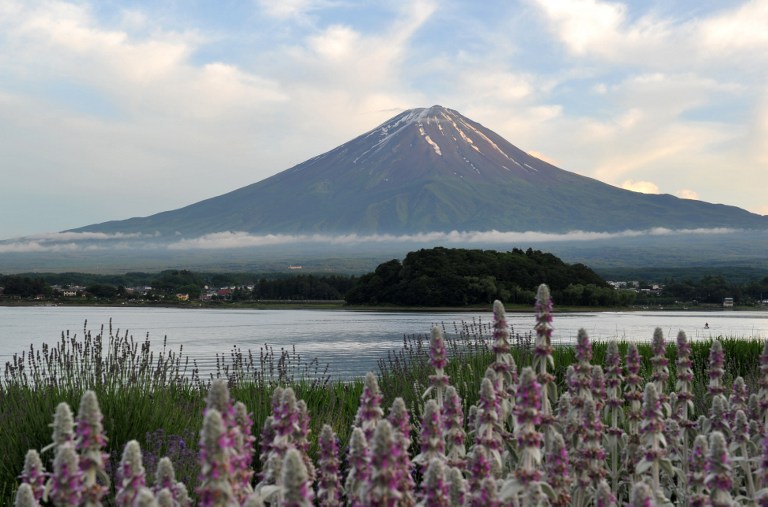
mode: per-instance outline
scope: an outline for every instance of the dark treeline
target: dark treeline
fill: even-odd
[[[98,275],[83,273],[0,275],[0,284],[2,296],[16,298],[33,298],[37,297],[52,298],[59,296],[53,286],[62,288],[76,286],[82,288],[82,296],[104,299],[157,299],[186,293],[190,299],[198,299],[207,289],[232,288],[223,299],[242,301],[265,299],[299,300],[303,299],[326,300],[342,300],[347,291],[356,283],[356,277],[343,275],[226,273],[199,273],[187,270],[167,270],[159,273],[128,273],[121,275]],[[152,287],[143,296],[130,288]]]
[[[610,306],[631,304],[633,293],[613,290],[599,275],[583,264],[567,264],[554,255],[537,250],[514,249],[508,252],[485,250],[451,249],[439,247],[409,253],[403,261],[392,260],[379,265],[374,272],[362,276],[357,285],[346,295],[349,304],[383,304],[433,306],[458,306],[489,303],[496,299],[512,304],[532,304],[535,298],[535,291],[540,283],[548,283],[556,302],[568,305]]]
[[[694,301],[705,303],[721,304],[726,297],[732,297],[736,304],[750,304],[768,299],[768,277],[742,284],[733,283],[721,276],[709,275],[697,280],[692,279],[680,280],[665,280],[663,293],[665,297],[683,301]]]

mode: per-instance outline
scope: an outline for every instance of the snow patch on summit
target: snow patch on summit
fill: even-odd
[[[469,124],[463,120],[460,120],[462,124],[473,131],[477,134],[484,140],[493,148],[500,153],[506,158],[511,160],[511,157],[505,153],[502,149],[487,136],[482,132],[473,126]]]
[[[419,122],[419,130],[420,136],[424,138],[426,142],[430,145],[438,156],[442,156],[441,150],[438,144],[432,140],[430,136],[426,134],[422,124]]]
[[[426,135],[425,138],[426,142],[431,145],[435,152],[438,156],[442,156],[441,150],[438,144],[431,139],[429,135]]]

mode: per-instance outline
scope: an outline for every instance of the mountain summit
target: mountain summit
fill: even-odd
[[[387,233],[398,234],[457,230],[542,231],[546,232],[635,230],[656,227],[684,229],[722,227],[766,229],[768,219],[735,207],[682,199],[669,195],[649,195],[628,191],[560,169],[524,152],[489,129],[448,108],[437,106],[407,110],[368,132],[328,152],[254,184],[179,209],[150,216],[87,226],[76,231],[161,233],[188,237],[224,231],[241,231],[253,233]]]

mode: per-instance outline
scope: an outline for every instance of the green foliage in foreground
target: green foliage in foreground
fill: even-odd
[[[57,344],[17,356],[7,364],[0,386],[0,439],[4,444],[4,457],[0,462],[0,496],[3,504],[9,504],[26,451],[45,447],[51,440],[50,421],[58,403],[64,401],[75,407],[86,388],[96,392],[103,414],[112,471],[117,466],[122,450],[129,440],[137,439],[144,450],[148,474],[152,474],[157,458],[167,454],[173,458],[178,478],[193,483],[197,475],[197,443],[206,393],[212,377],[227,378],[233,398],[243,402],[253,413],[254,433],[258,433],[270,411],[270,400],[275,386],[291,386],[308,405],[313,439],[317,437],[323,424],[329,424],[344,443],[348,441],[362,390],[362,381],[331,382],[316,365],[304,363],[300,357],[286,353],[276,354],[268,347],[255,354],[234,352],[228,362],[221,361],[218,371],[206,379],[178,353],[164,350],[159,355],[151,352],[149,341],[135,342],[128,336],[113,336],[110,329],[109,335],[86,333],[82,340],[64,336]],[[434,370],[429,363],[427,335],[408,336],[403,349],[380,361],[379,384],[383,395],[382,406],[389,406],[396,397],[403,397],[414,418],[420,418],[423,406],[422,395]],[[462,398],[466,410],[477,402],[479,380],[493,359],[491,327],[470,323],[464,323],[447,332],[450,361],[445,371]],[[728,387],[735,377],[743,376],[752,393],[756,391],[759,369],[758,360],[763,344],[755,339],[721,339],[726,358],[724,383]],[[709,350],[712,342],[692,342],[696,413],[707,413],[706,385]],[[515,334],[511,339],[513,356],[518,367],[530,366],[533,356],[532,336]],[[575,360],[573,347],[556,347],[554,351],[555,379],[559,391],[563,392],[565,371]],[[674,364],[675,347],[671,344],[666,350],[671,363],[667,391],[672,391],[676,380]],[[642,375],[647,380],[650,375],[650,345],[642,344],[639,348],[644,359]],[[593,364],[603,364],[607,344],[593,344]],[[628,344],[622,343],[619,348],[624,356]],[[48,463],[52,456],[43,454],[43,461]],[[255,469],[262,468],[256,456]]]

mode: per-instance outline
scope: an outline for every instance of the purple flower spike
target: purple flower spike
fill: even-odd
[[[390,409],[388,420],[392,426],[396,447],[399,458],[396,464],[398,480],[398,490],[402,494],[399,504],[402,506],[409,506],[415,504],[413,497],[415,486],[415,482],[412,476],[412,465],[409,453],[411,442],[410,436],[411,432],[410,418],[403,399],[398,396],[393,403]]]
[[[445,460],[445,438],[443,432],[443,425],[440,409],[435,400],[428,400],[425,406],[422,422],[420,440],[420,446],[421,452],[415,457],[413,461],[421,466],[425,469],[430,461],[434,459]]]
[[[725,372],[724,367],[724,352],[722,348],[722,344],[718,339],[712,343],[710,350],[709,359],[710,363],[708,372],[709,378],[708,392],[712,396],[725,393],[725,388],[722,384],[722,378]]]
[[[541,345],[544,347],[550,347],[553,328],[552,324],[553,318],[553,305],[548,286],[546,284],[542,284],[538,287],[535,304],[536,322],[534,327],[537,335],[537,345]]]
[[[48,484],[49,496],[55,505],[72,506],[76,506],[80,504],[82,500],[82,490],[83,480],[82,473],[79,466],[79,459],[74,447],[71,443],[67,443],[58,447],[56,453],[53,466],[53,473]]]
[[[19,487],[16,493],[15,502],[15,507],[38,507],[39,505],[38,499],[36,499],[34,494],[30,485],[26,483],[22,483]]]
[[[186,507],[192,503],[188,498],[186,487],[181,483],[176,481],[175,472],[172,462],[168,457],[163,457],[158,461],[153,490],[157,495],[163,489],[170,491],[173,499],[178,507]]]
[[[529,425],[538,425],[541,421],[541,416],[540,412],[542,405],[542,399],[543,395],[540,384],[536,381],[536,375],[530,367],[525,367],[522,372],[519,387],[517,393],[516,408],[517,420],[518,426]]]
[[[322,507],[337,507],[341,505],[341,485],[339,477],[339,449],[338,438],[329,425],[325,424],[322,429],[318,440],[319,452],[318,467],[318,488],[317,497],[318,505]]]
[[[394,507],[402,495],[398,490],[400,480],[398,466],[400,459],[399,453],[400,449],[396,444],[392,426],[387,420],[382,420],[377,426],[374,434],[370,460],[370,474],[365,487],[368,505],[372,507]]]
[[[582,328],[578,330],[577,337],[577,342],[575,350],[576,359],[581,363],[589,363],[592,358],[592,347],[587,333],[585,329]]]
[[[354,426],[359,427],[363,430],[367,442],[371,441],[377,422],[383,418],[383,411],[381,407],[381,402],[382,398],[376,377],[372,372],[368,372],[364,382],[364,386],[354,424]]]
[[[283,498],[279,505],[282,507],[313,507],[313,497],[311,483],[308,479],[307,473],[301,453],[296,449],[289,449],[286,454],[282,469]],[[215,505],[227,505],[222,502]]]
[[[233,453],[233,443],[229,437],[221,414],[217,409],[209,408],[204,417],[203,427],[201,431],[200,446],[200,460],[201,464],[200,485],[197,489],[200,507],[210,507],[222,505],[227,506],[235,501],[230,481],[232,474],[231,457]]]
[[[709,448],[707,440],[704,435],[697,435],[694,441],[691,453],[689,457],[689,470],[688,477],[689,489],[691,492],[689,503],[693,506],[704,506],[709,504],[709,499],[705,494],[707,471],[707,463],[709,452]]]
[[[350,439],[347,461],[348,465],[348,474],[344,485],[349,506],[354,506],[359,505],[363,498],[364,491],[364,487],[367,482],[370,472],[369,459],[369,451],[364,433],[359,427],[354,427]]]
[[[95,393],[89,390],[83,394],[77,418],[76,435],[76,449],[80,456],[80,466],[83,473],[84,488],[83,492],[84,502],[93,505],[100,505],[102,498],[106,495],[108,488],[103,484],[109,481],[104,469],[104,464],[108,460],[108,456],[104,451],[107,441],[104,435],[102,421],[103,417]]]
[[[707,462],[707,475],[705,482],[710,491],[710,500],[713,505],[732,505],[731,490],[733,483],[732,468],[726,442],[722,433],[716,431],[710,434],[709,441],[709,454]]]
[[[448,462],[450,466],[463,468],[466,455],[466,451],[465,444],[466,434],[464,430],[464,417],[461,399],[453,386],[449,386],[446,392],[446,400],[443,408],[444,412],[444,425]]]
[[[609,485],[605,480],[601,480],[597,488],[595,495],[595,507],[614,507],[617,505],[616,498],[612,492]]]
[[[440,327],[434,325],[431,332],[429,355],[431,364],[435,369],[435,374],[429,376],[430,386],[424,394],[424,398],[433,390],[435,391],[438,404],[443,405],[444,394],[445,390],[449,384],[449,377],[443,373],[448,361],[443,333]]]
[[[115,502],[120,507],[132,507],[140,490],[145,486],[146,482],[141,450],[138,441],[132,440],[126,444],[122,457],[118,474],[117,492]]]
[[[496,481],[491,477],[485,477],[480,483],[478,490],[473,491],[470,497],[469,507],[500,507],[502,503],[498,500]]]
[[[655,507],[655,503],[653,500],[653,493],[650,487],[646,484],[642,482],[638,482],[632,486],[632,489],[630,495],[630,507]]]
[[[232,483],[236,497],[242,502],[252,493],[251,482],[253,476],[252,463],[254,452],[254,444],[255,438],[252,434],[253,421],[245,406],[242,402],[236,402],[234,406],[234,415],[229,431],[234,443],[232,458]]]
[[[425,507],[451,507],[450,503],[449,486],[446,480],[445,468],[442,461],[436,459],[431,461],[428,466],[424,481],[423,490],[423,500],[421,504]]]
[[[449,493],[449,505],[456,506],[462,506],[466,504],[467,489],[466,482],[460,469],[455,467],[451,467],[448,472],[447,477]]]
[[[438,370],[443,370],[447,364],[447,352],[445,347],[445,343],[442,330],[439,326],[433,326],[431,332],[429,355],[432,367]]]
[[[74,418],[71,409],[67,403],[62,402],[58,404],[55,413],[53,426],[52,445],[55,446],[59,446],[70,442],[74,442],[75,434]]]
[[[36,502],[40,502],[44,494],[45,489],[46,475],[43,464],[37,451],[33,450],[29,450],[25,457],[24,469],[20,477],[23,484],[28,484]]]
[[[625,394],[625,398],[629,404],[629,408],[627,417],[629,422],[628,434],[632,435],[637,433],[642,416],[641,407],[643,396],[642,386],[644,381],[642,376],[639,373],[641,369],[641,358],[635,343],[630,343],[627,350],[626,361],[627,375],[625,379],[626,390]]]
[[[558,431],[553,437],[551,447],[545,463],[546,480],[555,493],[555,497],[551,502],[553,506],[562,507],[566,507],[570,505],[571,501],[570,488],[571,480],[569,472],[570,465],[567,451],[564,439]]]

